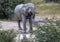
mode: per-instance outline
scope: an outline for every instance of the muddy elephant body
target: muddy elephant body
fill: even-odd
[[[21,26],[20,22],[23,21],[23,24],[24,32],[26,32],[26,23],[27,19],[29,19],[30,29],[31,32],[32,28],[32,19],[36,18],[35,17],[35,8],[33,3],[29,3],[25,4],[21,4],[16,6],[14,11],[16,18],[18,22],[18,26],[21,31],[23,29],[21,28],[20,24]]]

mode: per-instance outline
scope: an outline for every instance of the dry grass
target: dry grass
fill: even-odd
[[[48,17],[52,18],[53,17],[58,17],[59,19],[60,15],[60,4],[56,3],[44,3],[40,4],[37,4],[36,7],[36,11],[39,13],[35,15],[38,15],[36,16]]]

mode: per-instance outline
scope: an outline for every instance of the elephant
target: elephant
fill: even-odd
[[[32,24],[33,20],[35,17],[35,7],[33,3],[27,3],[25,4],[20,4],[16,6],[14,12],[16,19],[18,23],[19,30],[22,30],[21,25],[21,20],[23,23],[23,30],[26,34],[27,27],[26,29],[26,24],[27,18],[29,20],[30,30],[29,30],[31,33],[32,29]]]

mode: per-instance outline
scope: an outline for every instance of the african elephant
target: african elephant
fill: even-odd
[[[14,11],[18,24],[19,29],[22,30],[21,25],[21,21],[23,21],[23,29],[25,33],[26,31],[27,27],[26,29],[26,23],[27,19],[29,19],[30,29],[31,32],[32,30],[32,19],[36,18],[35,17],[35,7],[33,3],[27,3],[25,4],[21,4],[16,6]]]

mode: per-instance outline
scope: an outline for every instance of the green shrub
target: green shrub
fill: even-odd
[[[14,34],[13,30],[10,30],[6,31],[0,31],[0,42],[15,42],[14,39],[15,36],[16,38],[15,32]]]
[[[33,34],[35,35],[35,42],[60,42],[60,21],[58,21],[48,20],[48,23],[44,23],[46,24],[42,26],[37,26],[38,29],[36,31],[35,30]]]

